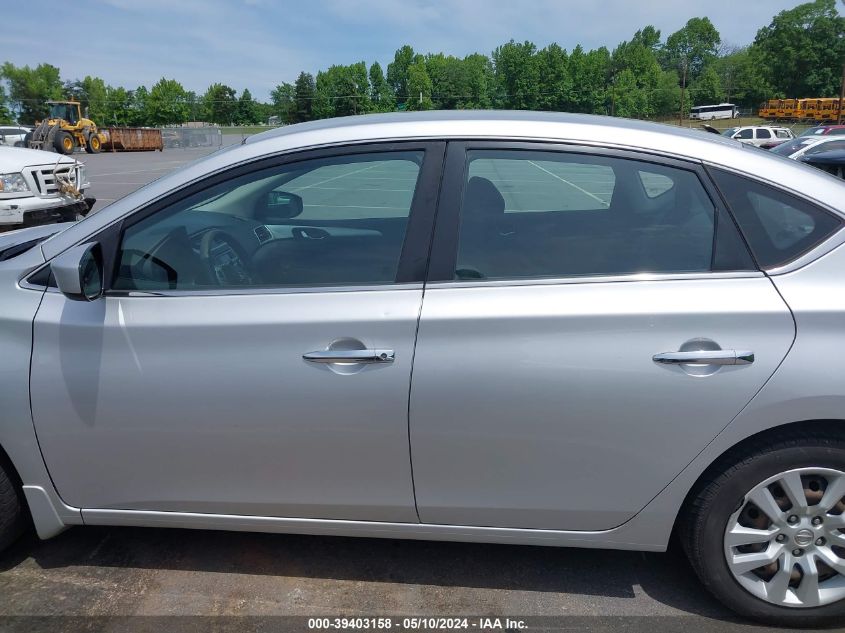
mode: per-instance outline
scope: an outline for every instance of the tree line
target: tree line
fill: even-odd
[[[718,31],[708,17],[695,17],[665,39],[653,25],[645,26],[611,50],[605,47],[587,51],[579,45],[568,51],[554,42],[540,49],[534,43],[509,41],[496,48],[490,56],[478,53],[460,57],[438,53],[419,54],[408,44],[398,49],[385,71],[378,62],[334,65],[313,75],[303,70],[293,83],[281,83],[272,90],[270,103],[257,102],[246,88],[240,95],[230,86],[215,82],[201,96],[184,88],[177,80],[163,78],[148,90],[144,85],[133,90],[110,86],[98,77],[62,81],[59,69],[49,64],[17,67],[7,61],[0,69],[0,121],[17,117],[21,123],[31,123],[46,115],[45,100],[72,97],[79,99],[96,122],[105,125],[166,125],[201,120],[223,125],[252,125],[276,117],[285,124],[337,116],[404,110],[501,108],[593,113],[635,118],[661,118],[686,113],[692,105],[729,102],[751,109],[770,98],[838,96],[845,50],[845,20],[836,10],[835,0],[815,0],[778,13],[767,26],[760,28],[752,44],[740,47],[724,44]]]

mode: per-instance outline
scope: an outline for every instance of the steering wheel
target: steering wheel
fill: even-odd
[[[210,229],[203,235],[199,247],[199,256],[211,279],[221,286],[246,286],[253,285],[253,279],[247,263],[248,256],[237,241],[230,235],[224,231],[217,229]]]

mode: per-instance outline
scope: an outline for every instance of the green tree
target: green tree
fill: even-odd
[[[373,110],[379,112],[389,112],[395,109],[396,100],[393,92],[385,77],[382,67],[378,62],[374,62],[370,67],[368,72],[370,96],[372,104]]]
[[[689,86],[690,98],[693,105],[701,105],[721,103],[725,98],[725,94],[720,75],[714,67],[710,64]]]
[[[434,108],[434,104],[432,100],[432,92],[433,86],[432,81],[426,69],[425,61],[422,55],[418,55],[415,61],[408,68],[408,78],[407,89],[409,93],[409,97],[405,104],[407,110],[429,110]]]
[[[578,44],[569,55],[569,62],[570,72],[574,89],[570,101],[566,104],[565,111],[601,114],[607,113],[608,89],[608,78],[610,70],[610,52],[603,47],[585,53],[582,47]]]
[[[0,70],[0,78],[7,80],[9,87],[9,99],[19,107],[19,122],[26,124],[31,124],[45,117],[49,112],[49,108],[46,104],[47,100],[63,98],[63,86],[61,81],[59,68],[48,64],[40,64],[34,68],[27,66],[17,67],[9,62],[5,62]]]
[[[442,53],[430,54],[425,57],[425,70],[431,82],[432,107],[438,109],[458,109],[463,101],[465,89],[465,79],[463,75],[463,64],[462,60],[453,56],[447,56]]]
[[[772,96],[774,91],[766,76],[767,72],[763,62],[760,58],[760,50],[753,47],[744,47],[726,51],[713,62],[713,68],[719,76],[725,95],[725,100],[747,108],[756,108],[759,104]]]
[[[271,92],[272,112],[271,116],[278,116],[284,124],[289,124],[295,122],[294,113],[294,93],[295,89],[293,84],[284,82],[275,87]]]
[[[615,75],[608,89],[613,115],[630,118],[641,118],[652,114],[650,103],[650,93],[639,85],[638,79],[632,70],[626,68]]]
[[[123,87],[115,87],[107,86],[104,112],[101,120],[95,119],[96,123],[101,126],[118,125],[127,125],[130,119],[132,106],[132,94]]]
[[[685,72],[687,84],[698,77],[712,60],[716,58],[721,39],[718,31],[707,17],[694,17],[687,21],[684,27],[669,36],[663,49],[664,69],[677,69],[681,74],[683,82]]]
[[[395,53],[393,62],[388,64],[386,78],[395,96],[396,102],[400,109],[404,109],[404,105],[409,95],[408,80],[409,82],[409,68],[415,61],[416,56],[412,47],[407,44],[398,49]]]
[[[86,76],[80,83],[81,85],[83,98],[80,103],[83,109],[87,108],[89,116],[95,123],[105,120],[108,113],[108,89],[105,83],[101,78],[97,77]]]
[[[331,66],[328,70],[319,72],[316,79],[316,96],[314,100],[313,111],[315,118],[323,118],[335,116],[346,116],[365,113],[370,111],[369,87],[367,75],[367,67],[363,61],[349,66],[335,65]]]
[[[651,24],[636,32],[632,40],[631,41],[642,45],[652,50],[655,55],[659,52],[661,39],[661,31],[657,29]]]
[[[187,122],[189,112],[189,108],[186,100],[187,94],[184,88],[177,80],[162,78],[150,89],[149,96],[146,100],[146,116],[149,125],[157,126]]]
[[[314,119],[313,109],[316,94],[316,85],[314,77],[309,73],[301,72],[295,83],[293,98],[293,111],[292,122],[304,122]]]
[[[12,123],[12,114],[9,108],[8,99],[5,87],[0,83],[0,123]]]
[[[759,30],[752,46],[753,51],[758,54],[768,81],[781,96],[797,98],[806,97],[827,97],[838,96],[841,78],[842,62],[845,57],[845,19],[838,14],[835,0],[815,0],[778,13],[769,25]]]
[[[571,99],[573,85],[569,67],[569,57],[566,51],[557,44],[553,43],[536,53],[539,75],[537,106],[540,110],[558,111],[564,110]]]
[[[149,122],[147,106],[149,99],[149,93],[146,87],[142,85],[130,93],[130,107],[129,114],[127,118],[127,124],[131,126],[145,126],[150,124]]]
[[[528,41],[517,43],[512,40],[507,43],[495,49],[492,57],[495,71],[496,83],[496,105],[510,109],[536,109],[539,97],[540,69],[535,45]]]
[[[659,40],[659,31],[649,26],[635,34],[631,41],[622,42],[613,52],[610,59],[610,110],[612,114],[634,118],[642,118],[654,116],[657,110],[656,103],[656,95],[663,73],[659,64],[656,53],[656,39]]]
[[[232,87],[219,83],[215,83],[208,88],[202,98],[204,117],[209,122],[220,125],[230,125],[236,121],[238,113],[238,103],[236,99],[236,92]]]
[[[238,101],[237,108],[237,114],[236,121],[241,125],[253,125],[259,122],[259,118],[256,104],[252,97],[251,93],[248,89],[244,89]]]
[[[486,109],[492,107],[492,93],[494,89],[494,73],[492,63],[488,56],[477,53],[466,56],[463,60],[463,69],[464,73],[463,90],[465,97],[460,107],[467,109]]]
[[[681,106],[681,89],[679,85],[679,76],[677,70],[667,70],[661,72],[654,90],[652,98],[652,105],[655,115],[663,117],[672,116],[677,116]],[[687,90],[684,94],[685,106],[684,104],[684,111],[689,111],[689,93]]]

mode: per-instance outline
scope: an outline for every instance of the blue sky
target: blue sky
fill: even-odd
[[[799,0],[710,0],[698,3],[669,0],[302,0],[74,0],[72,14],[84,17],[85,31],[67,30],[64,38],[37,16],[52,15],[61,3],[31,0],[13,29],[6,25],[0,44],[0,60],[20,65],[47,62],[61,67],[63,78],[81,78],[88,74],[100,76],[111,84],[131,88],[154,83],[163,76],[179,80],[185,87],[202,94],[210,83],[221,81],[240,91],[248,87],[256,99],[267,99],[272,87],[283,81],[292,82],[302,69],[313,73],[334,63],[379,61],[385,68],[397,48],[408,42],[419,52],[443,52],[460,56],[475,52],[490,53],[496,46],[512,38],[518,41],[529,39],[540,47],[554,41],[569,50],[579,43],[588,48],[615,45],[646,24],[654,24],[665,36],[681,27],[689,17],[708,15],[720,31],[723,41],[735,45],[751,43],[759,27],[769,23],[776,12],[797,5]]]

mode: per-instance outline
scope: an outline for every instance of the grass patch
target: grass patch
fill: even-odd
[[[232,135],[247,136],[270,130],[278,128],[275,126],[233,126],[231,127],[222,127],[220,128],[223,135]]]

